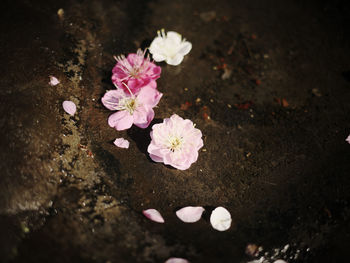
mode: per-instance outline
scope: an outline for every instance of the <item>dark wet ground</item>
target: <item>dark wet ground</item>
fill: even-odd
[[[246,262],[254,259],[245,254],[246,244],[251,243],[264,247],[259,257],[265,254],[266,262],[273,262],[275,258],[283,258],[290,262],[347,262],[350,239],[350,191],[349,170],[350,145],[344,141],[350,132],[350,69],[349,30],[350,5],[343,1],[243,1],[83,1],[2,1],[0,52],[1,59],[0,104],[1,119],[0,240],[0,262],[163,262],[171,256],[184,257],[193,262]],[[106,90],[113,88],[110,81],[111,70],[114,64],[113,55],[135,52],[137,48],[147,46],[160,28],[179,32],[193,43],[193,49],[179,67],[162,65],[162,74],[157,86],[164,95],[156,111],[155,123],[175,113],[194,121],[204,134],[204,146],[197,161],[189,170],[181,171],[151,162],[146,153],[150,131],[133,127],[130,131],[118,132],[110,128],[106,122],[110,112],[101,105],[100,99]],[[208,217],[215,206],[224,206],[231,212],[233,224],[229,231],[218,232],[211,228]],[[204,218],[196,224],[184,224],[175,217],[175,210],[186,205],[201,205],[207,209]],[[146,208],[158,208],[166,220],[166,224],[158,224],[147,220],[141,213]],[[64,113],[61,104],[65,100],[73,100],[78,106],[78,112],[73,118]],[[131,141],[129,150],[118,149],[111,142],[117,137],[124,137]],[[62,83],[54,87],[48,85],[48,75],[55,75]],[[65,11],[62,18],[56,14],[61,7]]]

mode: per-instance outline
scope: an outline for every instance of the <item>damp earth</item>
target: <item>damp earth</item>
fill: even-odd
[[[350,132],[350,53],[349,28],[350,6],[347,1],[285,1],[261,0],[241,1],[221,0],[167,1],[163,0],[141,1],[83,0],[61,1],[6,1],[2,2],[0,53],[1,58],[0,99],[1,124],[0,203],[0,262],[164,262],[171,257],[181,257],[193,262],[242,262],[283,259],[288,262],[347,262],[350,239],[350,179],[350,146],[345,140]],[[119,132],[108,126],[107,119],[111,112],[104,108],[100,99],[106,91],[114,88],[111,82],[111,69],[115,64],[114,55],[127,54],[148,46],[160,28],[181,33],[194,47],[178,67],[159,63],[163,71],[157,87],[164,95],[155,111],[156,116],[149,129],[134,128]],[[200,151],[198,161],[187,170],[181,171],[152,161],[147,154],[151,126],[174,113],[192,120],[203,133],[204,146]],[[232,217],[232,227],[221,233],[210,226],[210,211],[219,206],[229,209]],[[192,224],[184,224],[174,214],[180,207],[201,205],[206,209],[200,221]],[[142,210],[155,207],[165,219],[165,224],[158,224],[143,217]],[[67,99],[77,104],[77,112],[73,117],[64,112],[62,104]],[[118,148],[112,143],[118,136],[130,140],[129,150]],[[59,78],[60,84],[51,87],[48,82],[51,75]]]

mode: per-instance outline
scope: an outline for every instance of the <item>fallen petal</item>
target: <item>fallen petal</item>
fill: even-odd
[[[149,219],[155,222],[162,223],[164,223],[164,220],[160,213],[155,209],[150,209],[146,210],[143,210],[143,214]]]
[[[222,207],[217,207],[217,208],[213,210],[211,215],[210,218],[210,222],[213,228],[219,231],[225,231],[229,229],[232,221],[231,216],[228,210]]]
[[[125,149],[129,148],[129,143],[130,145],[129,141],[123,138],[117,138],[116,140],[115,138],[114,145],[116,145],[118,147],[123,148],[127,148]]]
[[[350,145],[350,135],[349,135],[346,140]]]
[[[199,221],[205,209],[203,207],[197,206],[198,207],[187,206],[189,207],[185,207],[177,211],[176,212],[177,217],[181,220],[186,223],[193,223]]]
[[[57,78],[53,76],[49,76],[50,78],[49,85],[54,86],[60,83],[58,79]]]
[[[62,105],[63,105],[63,109],[69,114],[73,116],[75,114],[76,110],[76,106],[74,102],[70,101],[64,101]]]
[[[170,258],[164,263],[189,263],[189,261],[185,259],[181,258]]]

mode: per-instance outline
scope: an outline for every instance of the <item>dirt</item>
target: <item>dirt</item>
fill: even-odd
[[[265,263],[280,259],[290,262],[346,262],[349,241],[349,196],[350,146],[345,140],[350,133],[349,30],[350,5],[345,1],[246,1],[118,1],[57,1],[51,3],[41,1],[4,1],[1,22],[0,56],[1,60],[0,98],[1,126],[0,224],[1,262],[164,262],[170,257],[183,257],[192,262],[247,262],[264,258]],[[116,131],[108,126],[107,119],[111,112],[103,107],[100,99],[106,91],[112,89],[111,70],[115,63],[112,55],[127,54],[148,46],[160,28],[181,33],[194,47],[178,67],[158,63],[162,68],[161,78],[157,82],[163,97],[155,110],[156,116],[148,129],[133,127],[126,131]],[[151,161],[147,153],[151,126],[174,113],[192,120],[203,133],[204,146],[200,151],[198,160],[185,172]],[[217,232],[209,223],[210,212],[217,206],[223,206],[230,211],[233,222],[229,231]],[[189,204],[203,206],[206,210],[201,221],[187,225],[176,218],[175,211]],[[165,219],[164,225],[151,222],[141,214],[147,207],[159,210]],[[64,100],[73,100],[79,109],[73,117],[65,113],[61,105]],[[131,142],[128,150],[113,146],[113,139],[122,136]],[[56,86],[48,85],[50,75],[56,76],[61,83]],[[245,251],[248,244],[261,250],[248,256]]]

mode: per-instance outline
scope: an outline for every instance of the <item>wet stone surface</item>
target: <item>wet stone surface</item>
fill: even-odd
[[[0,95],[1,129],[0,222],[1,262],[163,262],[170,257],[184,257],[193,262],[247,262],[264,257],[266,263],[280,258],[290,262],[346,262],[349,233],[350,145],[344,141],[350,132],[349,32],[348,17],[350,6],[344,1],[325,1],[305,4],[300,1],[198,1],[97,1],[60,1],[50,4],[45,1],[4,1],[4,12],[1,18],[1,64]],[[155,111],[156,116],[150,127],[144,130],[134,127],[127,131],[118,132],[107,125],[107,118],[111,112],[104,108],[100,100],[105,91],[113,88],[110,78],[114,62],[113,55],[126,54],[148,46],[160,28],[177,31],[193,43],[193,48],[179,67],[159,63],[163,70],[157,86],[164,95]],[[199,159],[187,170],[181,171],[151,161],[147,153],[151,126],[174,113],[192,120],[203,133],[204,147],[200,150]],[[214,231],[209,222],[210,213],[216,206],[223,206],[230,211],[233,224],[227,232]],[[203,218],[195,224],[185,224],[176,218],[175,211],[187,205],[206,207]],[[151,222],[142,215],[142,209],[158,209],[165,219],[164,225]],[[71,99],[77,106],[77,112],[73,117],[64,112],[62,103]],[[113,142],[119,136],[131,141],[127,150],[114,147]],[[50,75],[56,76],[61,82],[56,87],[48,84]]]

